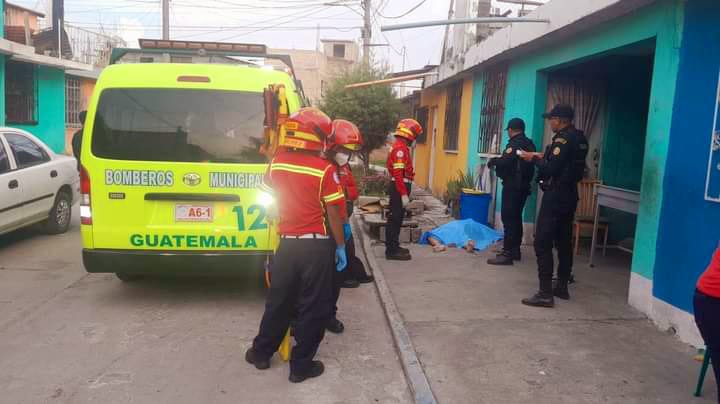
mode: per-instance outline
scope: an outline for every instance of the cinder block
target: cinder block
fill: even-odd
[[[413,243],[417,243],[420,239],[422,234],[422,230],[419,228],[412,228],[411,231],[411,242]]]
[[[407,227],[402,227],[400,231],[399,238],[399,242],[402,243],[411,243],[412,241],[412,230],[414,229]]]
[[[370,204],[379,202],[381,198],[380,197],[370,196],[359,196],[358,201],[358,206],[362,207],[363,206]]]

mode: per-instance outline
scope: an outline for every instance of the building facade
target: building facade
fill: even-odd
[[[301,82],[305,95],[313,105],[317,105],[322,98],[328,85],[344,71],[353,67],[359,60],[359,47],[354,41],[322,39],[320,49],[316,50],[281,49],[271,49],[268,53],[289,55],[292,60],[296,78]],[[265,63],[276,63],[269,61]]]
[[[673,329],[682,340],[698,345],[702,343],[691,315],[694,284],[718,245],[720,218],[720,125],[716,118],[719,103],[720,42],[708,39],[720,37],[720,3],[713,0],[599,0],[591,2],[553,0],[529,14],[530,18],[548,19],[550,23],[518,24],[498,31],[485,40],[469,48],[459,62],[441,64],[436,78],[427,79],[422,99],[439,99],[437,116],[447,126],[444,95],[458,81],[473,94],[466,110],[461,110],[458,126],[466,129],[465,170],[479,172],[507,141],[502,125],[515,116],[525,120],[528,134],[540,149],[549,143],[552,136],[540,114],[556,102],[568,103],[576,107],[576,126],[585,131],[590,141],[586,178],[640,197],[636,215],[609,208],[601,211],[610,223],[610,243],[629,246],[632,256],[628,289],[628,301],[664,329]],[[539,198],[536,192],[524,212],[529,243],[532,239],[532,230]],[[428,172],[433,166],[429,157],[417,158],[418,172]],[[442,169],[434,168],[434,175],[442,175]],[[438,183],[429,183],[437,194]],[[418,146],[419,156],[427,154]],[[587,265],[581,260],[575,265]]]
[[[0,40],[0,107],[5,112],[0,118],[0,126],[8,126],[27,130],[39,138],[55,151],[61,153],[65,151],[65,71],[69,69],[82,70],[90,70],[91,66],[60,58],[37,53],[35,48],[26,44],[25,38],[33,38],[36,33],[37,18],[42,14],[3,2],[0,25],[2,36]],[[26,31],[26,16],[29,23]],[[13,25],[22,22],[24,26]],[[21,40],[18,32],[23,32]]]

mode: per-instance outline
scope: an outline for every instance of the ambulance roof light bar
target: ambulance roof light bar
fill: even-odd
[[[141,49],[169,50],[181,50],[219,52],[229,55],[236,53],[242,56],[256,55],[260,57],[267,55],[267,49],[266,45],[260,44],[234,43],[197,41],[169,40],[139,39],[139,44]]]

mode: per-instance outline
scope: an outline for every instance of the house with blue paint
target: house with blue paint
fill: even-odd
[[[590,143],[585,185],[603,194],[599,212],[608,228],[608,239],[614,267],[624,266],[628,302],[664,329],[674,330],[681,340],[697,345],[702,344],[692,317],[692,297],[697,276],[705,269],[720,239],[720,45],[720,3],[716,0],[551,0],[526,16],[548,22],[508,24],[461,53],[446,59],[437,69],[438,75],[426,79],[423,94],[433,95],[461,82],[471,95],[470,106],[456,117],[463,122],[453,125],[465,130],[467,170],[481,174],[488,159],[498,154],[507,140],[503,125],[514,116],[525,120],[528,134],[540,149],[549,144],[552,134],[540,115],[556,103],[568,103],[576,107],[576,127],[585,131]],[[531,197],[524,212],[526,243],[530,245],[540,194]],[[584,244],[575,265],[588,265],[588,245]],[[611,260],[596,254],[598,272]],[[498,199],[491,215],[500,228]],[[418,171],[426,172],[426,161],[420,158]],[[445,102],[422,107],[445,109]],[[441,130],[435,142],[443,143]],[[431,122],[428,133],[436,132]],[[587,226],[582,232],[593,233]]]
[[[61,153],[66,150],[65,128],[66,124],[66,70],[91,71],[93,66],[71,60],[70,44],[64,29],[61,36],[53,28],[42,30],[38,25],[38,19],[45,16],[40,13],[2,0],[0,18],[0,30],[2,34],[0,40],[0,109],[4,112],[0,117],[0,126],[7,126],[27,130],[42,140],[56,152]],[[56,7],[61,7],[63,1],[56,1]],[[58,46],[62,37],[63,47]],[[60,53],[57,48],[64,48]]]

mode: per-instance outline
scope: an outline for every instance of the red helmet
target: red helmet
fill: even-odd
[[[423,128],[416,120],[412,119],[402,119],[398,124],[396,129],[395,136],[404,137],[412,142],[419,136],[423,133]]]
[[[286,121],[282,124],[279,145],[290,148],[318,151],[322,150],[327,137],[332,133],[332,120],[324,113],[317,108],[305,107],[290,115]]]
[[[329,151],[338,147],[343,147],[350,150],[357,151],[363,146],[363,139],[360,131],[355,124],[347,120],[337,119],[332,122],[332,133],[328,138],[326,147]]]

